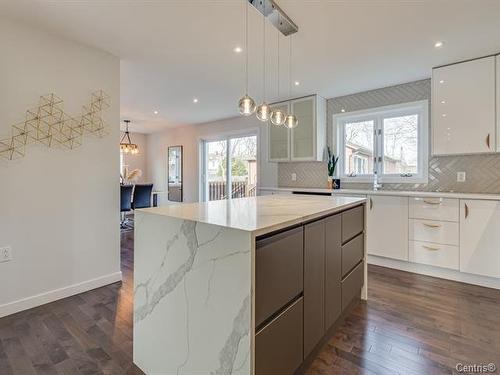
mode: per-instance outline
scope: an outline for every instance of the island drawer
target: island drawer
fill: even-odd
[[[301,297],[264,327],[256,334],[255,341],[255,374],[262,375],[293,374],[297,368],[301,365],[303,358],[303,297]]]
[[[409,198],[409,217],[415,219],[439,220],[446,221],[458,221],[459,217],[459,203],[458,199],[439,198],[433,198],[416,197],[412,198]]]
[[[303,246],[303,227],[298,227],[257,241],[256,246],[255,285],[255,318],[256,326],[258,326],[286,305],[303,291],[303,259],[304,255]]]
[[[342,242],[344,243],[348,241],[360,233],[364,230],[364,205],[346,211],[342,213]]]
[[[342,310],[344,311],[355,297],[360,297],[361,289],[364,283],[363,281],[364,277],[364,262],[360,262],[342,281]]]
[[[364,254],[364,237],[363,232],[350,241],[342,246],[342,277],[345,277],[363,258]]]

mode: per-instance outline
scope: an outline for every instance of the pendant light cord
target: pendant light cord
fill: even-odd
[[[248,75],[249,77],[248,70],[248,63],[249,59],[248,48],[248,1],[244,0],[245,6],[245,41],[246,55],[245,74],[246,78],[245,85],[245,89],[247,96],[248,94],[248,80],[249,82]]]
[[[291,98],[292,86],[292,35],[290,35],[289,38],[289,98]]]
[[[280,33],[278,30],[277,51],[278,55],[277,62],[278,63],[277,70],[277,75],[278,83],[277,81],[278,95],[278,99],[279,101],[280,93]],[[280,15],[278,15],[278,19],[280,23]]]
[[[263,52],[263,102],[265,102],[266,98],[266,46],[266,37],[265,33],[266,27],[265,21],[266,21],[265,13],[266,5],[266,0],[263,0]]]

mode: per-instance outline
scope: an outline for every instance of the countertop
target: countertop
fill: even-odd
[[[291,192],[313,192],[338,194],[347,195],[351,194],[358,195],[375,195],[398,196],[421,197],[451,198],[460,199],[498,200],[500,200],[500,195],[496,194],[466,193],[444,192],[405,191],[393,190],[379,190],[375,191],[371,190],[345,189],[340,189],[336,190],[316,188],[302,188],[284,187],[280,188],[272,187],[262,187],[258,189],[261,190]]]
[[[171,204],[167,206],[152,208],[141,209],[142,212],[221,226],[250,232],[257,236],[304,222],[351,208],[365,202],[366,198],[352,197],[307,196],[297,195],[269,195],[253,197],[205,202]]]

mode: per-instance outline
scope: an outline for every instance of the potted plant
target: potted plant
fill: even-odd
[[[328,153],[328,166],[327,164],[328,170],[328,188],[331,189],[340,189],[340,179],[335,178],[335,172],[339,158],[338,156],[336,157],[331,151],[330,147],[328,145],[327,149]]]

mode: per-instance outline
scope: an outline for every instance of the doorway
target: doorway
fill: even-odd
[[[258,152],[257,135],[242,135],[227,137],[220,139],[203,141],[203,164],[202,177],[201,181],[204,201],[208,201],[255,196],[257,187],[257,166],[258,162],[257,157]]]

